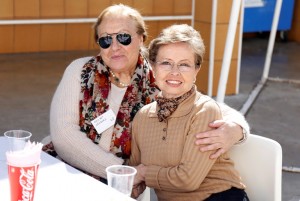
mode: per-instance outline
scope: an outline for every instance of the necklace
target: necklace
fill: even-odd
[[[110,72],[115,82],[119,85],[123,87],[127,87],[131,84],[126,84],[122,83],[118,77],[114,74],[112,70],[110,70]]]

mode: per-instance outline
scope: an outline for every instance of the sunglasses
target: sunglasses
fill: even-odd
[[[101,48],[105,49],[109,48],[112,43],[113,39],[112,36],[115,35],[116,35],[116,40],[121,44],[125,46],[129,45],[131,43],[132,39],[131,35],[126,33],[112,33],[114,34],[109,34],[105,36],[99,38],[97,42]]]

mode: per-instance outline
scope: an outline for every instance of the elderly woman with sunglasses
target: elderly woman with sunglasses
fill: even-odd
[[[50,112],[50,122],[51,142],[44,146],[43,150],[60,158],[71,165],[102,180],[106,178],[105,168],[110,165],[117,164],[124,164],[131,154],[131,123],[138,110],[145,105],[152,102],[159,91],[155,83],[152,70],[145,56],[143,45],[147,35],[144,21],[139,12],[125,5],[120,4],[108,7],[100,14],[94,27],[95,40],[99,44],[100,50],[98,56],[81,58],[74,61],[67,67],[52,100]],[[223,110],[229,112],[228,121],[219,123],[220,128],[211,133],[194,133],[201,136],[199,140],[195,137],[195,143],[205,144],[204,149],[217,150],[216,157],[229,148],[241,138],[243,138],[242,127],[249,131],[247,123],[239,113],[225,106]]]
[[[212,129],[207,125],[210,122],[223,117],[219,105],[213,99],[198,92],[194,83],[202,62],[205,49],[202,39],[198,31],[187,25],[173,25],[163,30],[161,34],[149,44],[149,59],[152,65],[157,84],[161,91],[158,95],[156,101],[141,108],[134,118],[132,128],[132,152],[129,164],[135,166],[138,171],[135,180],[134,194],[138,192],[139,184],[148,186],[155,189],[159,201],[203,200],[210,201],[247,201],[248,199],[239,175],[227,153],[222,154],[218,159],[209,159],[210,152],[199,153],[198,149],[194,144],[194,133],[207,131]]]

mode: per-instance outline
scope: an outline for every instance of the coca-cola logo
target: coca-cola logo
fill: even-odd
[[[18,200],[21,201],[31,201],[33,193],[34,185],[34,176],[35,170],[34,172],[34,167],[30,169],[27,169],[27,171],[23,168],[20,169],[20,172],[19,183],[22,187],[22,200]]]

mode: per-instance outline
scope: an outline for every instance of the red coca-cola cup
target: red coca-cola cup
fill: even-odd
[[[37,178],[38,169],[41,162],[41,154],[42,144],[28,141],[23,149],[16,151],[7,151],[6,156],[8,167],[8,171],[10,187],[11,201],[33,201],[34,197],[35,189]]]
[[[33,201],[34,197],[35,188],[37,179],[37,175],[39,166],[39,164],[36,164],[24,167],[20,167],[15,165],[9,164],[8,165],[8,174],[9,176],[11,201]]]

